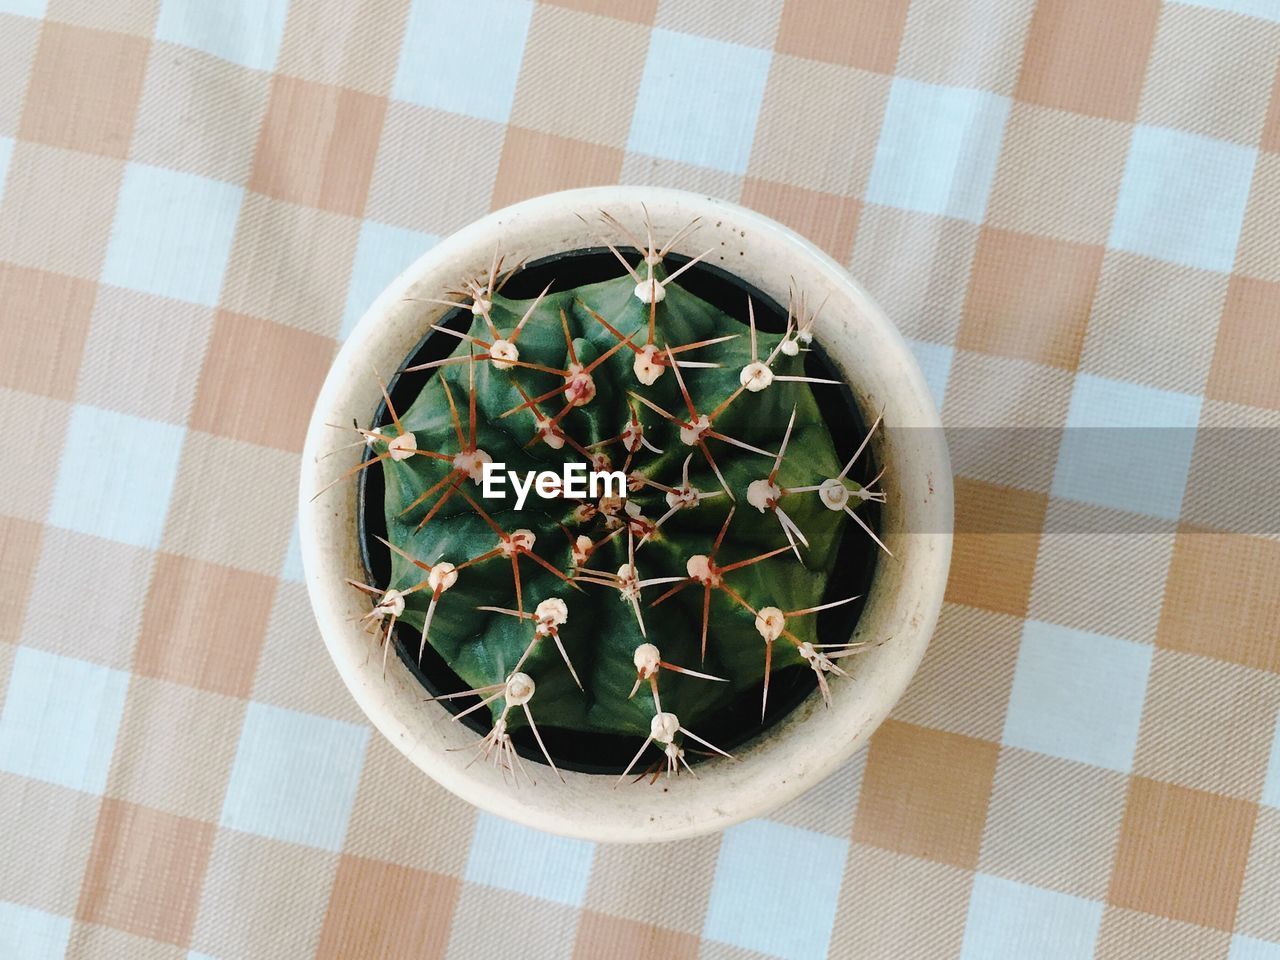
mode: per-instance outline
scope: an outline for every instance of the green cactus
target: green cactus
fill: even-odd
[[[831,388],[805,377],[802,348],[812,339],[803,310],[780,336],[748,327],[685,290],[651,243],[634,266],[612,247],[627,272],[616,279],[517,301],[503,297],[501,263],[463,291],[473,317],[468,334],[435,328],[460,340],[412,404],[380,431],[361,431],[385,474],[385,516],[392,563],[388,591],[351,581],[375,600],[368,618],[388,647],[396,621],[409,653],[428,642],[472,689],[495,723],[480,748],[505,770],[520,771],[508,731],[525,724],[625,735],[664,751],[668,768],[678,770],[686,737],[719,753],[696,732],[726,702],[757,686],[774,670],[806,664],[816,672],[823,695],[849,644],[823,649],[814,626],[845,525],[859,503],[884,497],[846,478],[812,391]],[[481,496],[485,460],[520,475],[578,464],[626,473],[627,497],[544,499],[532,491],[520,510],[509,479],[502,500]]]

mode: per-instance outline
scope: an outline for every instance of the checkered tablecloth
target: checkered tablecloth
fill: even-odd
[[[1280,427],[1280,1],[1241,0],[0,0],[0,907],[0,958],[706,958],[1280,958],[1280,535],[1215,528],[1213,508],[1231,479],[1202,465],[1198,438],[1211,426]],[[850,267],[910,338],[950,427],[1042,427],[1035,457],[957,457],[959,536],[941,624],[916,681],[868,748],[831,780],[779,813],[700,840],[634,849],[555,839],[475,813],[420,774],[364,722],[322,651],[301,581],[293,505],[305,421],[334,350],[379,289],[437,239],[497,206],[557,188],[613,182],[671,185],[741,201],[801,230]],[[1056,427],[1181,429],[1188,440],[1147,450],[1136,482],[1098,483]]]

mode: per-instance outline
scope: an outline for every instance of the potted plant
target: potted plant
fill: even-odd
[[[838,265],[787,228],[733,204],[679,191],[611,186],[546,195],[495,213],[438,244],[382,293],[344,345],[317,401],[304,452],[300,494],[302,552],[310,595],[329,653],[365,713],[402,752],[440,783],[482,809],[543,830],[602,841],[664,840],[708,832],[765,812],[821,781],[865,741],[902,692],[921,657],[941,604],[950,555],[951,477],[938,417],[921,373],[894,327]]]

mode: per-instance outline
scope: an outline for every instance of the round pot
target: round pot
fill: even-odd
[[[925,650],[941,605],[951,556],[952,474],[937,412],[922,373],[895,327],[839,264],[791,230],[741,206],[692,193],[645,187],[616,186],[567,191],[535,198],[494,213],[442,241],[398,277],[370,307],[335,359],[314,408],[302,460],[299,507],[302,556],[310,598],[329,654],[364,713],[395,746],[437,782],[482,810],[552,833],[604,842],[664,841],[712,832],[779,807],[833,773],[869,737],[905,689]],[[888,499],[881,511],[880,535],[893,554],[880,560],[852,641],[884,641],[849,661],[851,678],[833,678],[833,703],[828,709],[816,694],[735,752],[737,761],[719,758],[698,764],[697,775],[666,779],[656,786],[615,786],[617,777],[565,772],[565,783],[540,775],[537,785],[516,788],[488,763],[471,763],[476,734],[455,722],[440,703],[424,702],[424,689],[397,657],[388,658],[386,677],[376,642],[358,623],[369,601],[344,583],[344,577],[362,578],[355,483],[340,483],[313,500],[313,494],[359,463],[363,448],[327,424],[368,423],[381,398],[373,370],[393,373],[446,308],[405,298],[440,298],[464,278],[486,273],[496,246],[513,260],[599,246],[595,216],[602,208],[641,235],[646,209],[657,237],[667,237],[698,216],[700,228],[675,252],[693,255],[714,247],[710,260],[784,304],[792,284],[813,304],[828,299],[813,332],[832,362],[839,367],[867,421],[884,414],[873,441]]]

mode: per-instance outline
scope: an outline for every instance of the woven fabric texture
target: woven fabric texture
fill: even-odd
[[[1220,522],[1236,481],[1201,450],[1208,427],[1280,427],[1280,3],[1253,0],[0,0],[0,922],[2,958],[566,958],[747,960],[762,957],[1280,960],[1280,536]],[[294,505],[303,434],[312,400],[337,347],[382,286],[440,238],[496,207],[553,189],[620,182],[682,187],[742,202],[797,228],[850,268],[911,340],[949,427],[1029,428],[1034,457],[956,455],[958,534],[945,607],[928,658],[889,722],[840,774],[776,814],[697,841],[634,849],[555,839],[477,813],[432,784],[368,726],[322,652],[301,579]],[[1098,456],[1064,426],[1181,430],[1187,441],[1154,449],[1141,482],[1114,484],[1080,469]]]

